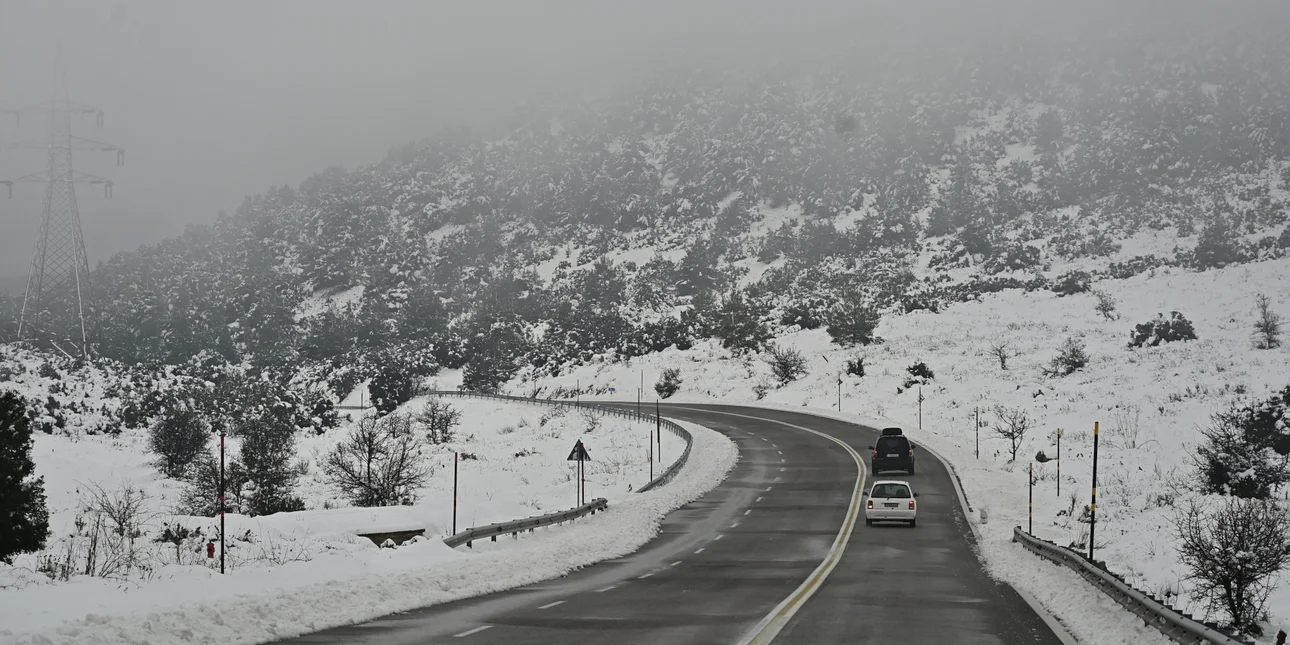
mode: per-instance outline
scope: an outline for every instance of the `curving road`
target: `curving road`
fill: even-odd
[[[560,643],[623,645],[766,643],[812,645],[837,643],[986,644],[1061,644],[1061,640],[1015,591],[984,574],[974,552],[973,538],[946,467],[924,452],[911,482],[920,493],[919,526],[864,526],[855,495],[859,477],[869,481],[866,446],[873,444],[874,429],[804,414],[722,405],[667,405],[667,416],[698,423],[728,435],[737,443],[742,457],[728,478],[708,495],[666,516],[660,535],[635,554],[589,567],[561,579],[307,635],[284,643],[394,645],[453,643],[464,645],[514,645]]]

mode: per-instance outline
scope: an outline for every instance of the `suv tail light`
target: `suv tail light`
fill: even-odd
[[[911,448],[908,452],[910,457],[913,457],[913,449]]]
[[[910,499],[908,503],[908,509],[911,510],[915,510],[915,504],[914,500]]]
[[[869,509],[873,509],[873,502],[871,498],[867,503],[867,508]]]
[[[878,450],[875,449],[872,456],[876,458],[879,454]]]

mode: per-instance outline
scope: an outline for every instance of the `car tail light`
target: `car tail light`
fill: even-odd
[[[913,450],[912,448],[907,452],[909,452],[909,456],[912,457],[913,455]]]
[[[911,510],[915,510],[915,504],[914,500],[910,499],[908,503],[908,509]]]
[[[869,509],[873,509],[873,502],[871,498],[867,503],[867,508]]]
[[[875,449],[873,452],[873,457],[878,457],[879,451]]]

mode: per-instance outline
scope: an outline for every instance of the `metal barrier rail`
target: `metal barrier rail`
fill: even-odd
[[[1171,607],[1151,594],[1137,590],[1119,576],[1109,571],[1102,566],[1071,550],[1028,534],[1019,526],[1014,528],[1014,542],[1019,542],[1035,554],[1072,569],[1131,612],[1172,640],[1189,645],[1253,645],[1254,641],[1223,631],[1217,624],[1200,621]]]
[[[533,529],[569,521],[607,509],[607,499],[599,498],[579,507],[535,517],[491,524],[486,526],[471,528],[444,539],[444,543],[450,547],[454,548],[463,544],[470,546],[474,540],[489,538],[495,542],[497,536],[506,534],[517,535],[522,531],[532,531]]]
[[[639,493],[651,490],[672,480],[688,460],[693,442],[692,435],[684,427],[670,420],[622,406],[629,404],[606,405],[601,402],[585,402],[537,398],[452,390],[424,390],[417,394],[431,396],[488,399],[565,408],[592,408],[617,417],[643,422],[654,423],[686,442],[681,456],[661,473],[635,491]],[[444,543],[453,548],[462,544],[470,545],[473,540],[488,537],[495,539],[496,536],[563,522],[608,508],[605,499],[597,499],[585,505],[569,510],[524,520],[517,520],[466,530],[445,538]],[[474,534],[475,531],[496,530],[487,534]]]

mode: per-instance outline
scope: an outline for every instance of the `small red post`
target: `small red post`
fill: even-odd
[[[214,559],[215,546],[214,541],[208,541],[208,543],[206,546],[206,552],[208,559]]]

